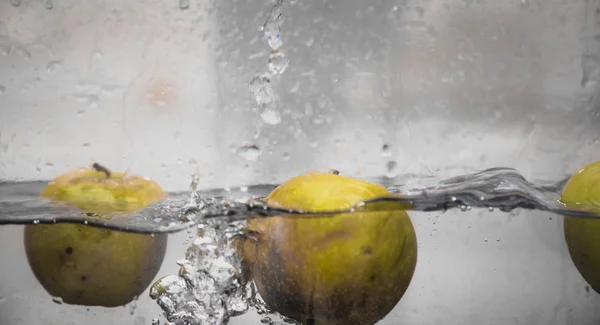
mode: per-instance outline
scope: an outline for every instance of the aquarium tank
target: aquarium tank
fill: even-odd
[[[600,324],[600,1],[596,0],[312,0],[5,0],[0,2],[0,325],[107,324],[158,325],[361,325],[440,324],[449,325]]]

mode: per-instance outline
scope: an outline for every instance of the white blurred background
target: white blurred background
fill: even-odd
[[[347,175],[363,177],[410,173],[451,176],[491,167],[514,167],[529,179],[557,180],[600,157],[600,125],[597,76],[600,66],[600,1],[532,0],[421,0],[417,1],[285,0],[281,51],[290,62],[283,74],[272,76],[270,84],[275,97],[273,113],[263,115],[249,88],[252,79],[268,70],[270,48],[261,30],[274,1],[156,0],[5,0],[0,3],[0,180],[47,180],[71,168],[98,162],[112,169],[150,176],[169,190],[187,190],[190,176],[198,167],[202,188],[281,182],[304,171],[335,168]],[[420,245],[418,266],[409,290],[392,314],[380,324],[600,324],[600,295],[585,290],[585,284],[569,260],[562,232],[562,218],[542,212],[520,211],[508,213],[482,211],[412,214]],[[55,305],[31,275],[23,252],[21,227],[0,227],[0,325],[75,324],[149,324],[161,311],[147,295],[142,296],[131,316],[129,307],[109,309]],[[186,233],[171,236],[169,251],[159,276],[177,272],[176,260],[184,256]],[[250,313],[234,320],[231,324],[259,324],[257,316]]]

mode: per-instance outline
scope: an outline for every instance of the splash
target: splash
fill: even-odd
[[[263,32],[271,51],[268,61],[268,72],[261,73],[257,75],[250,81],[249,85],[250,91],[258,106],[258,111],[261,118],[266,124],[273,125],[281,124],[281,116],[280,111],[277,107],[273,86],[271,81],[274,76],[283,74],[289,66],[289,60],[281,50],[284,43],[281,32],[281,28],[283,21],[283,0],[278,0],[270,12],[265,22],[262,27]]]

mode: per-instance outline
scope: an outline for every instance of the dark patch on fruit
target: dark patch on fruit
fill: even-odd
[[[65,251],[67,255],[71,255],[73,252],[73,248],[71,247],[67,247],[65,250]]]
[[[83,275],[82,274],[81,279],[82,281],[86,281],[87,280],[87,276]]]

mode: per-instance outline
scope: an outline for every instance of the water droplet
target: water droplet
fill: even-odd
[[[45,9],[50,10],[51,10],[55,7],[54,6],[53,0],[46,0],[44,5]]]
[[[272,87],[270,83],[270,75],[266,74],[262,74],[257,76],[250,82],[249,86],[250,90],[256,101],[259,105],[263,104],[267,104],[273,102],[275,98],[274,93]]]
[[[277,109],[274,105],[264,105],[261,110],[261,114],[260,115],[262,120],[267,124],[272,125],[276,125],[280,123],[281,123],[281,115]]]
[[[259,147],[253,144],[244,144],[237,149],[236,152],[239,156],[249,161],[257,161],[260,156],[262,152],[261,151]]]
[[[500,242],[500,238],[496,238],[496,241],[499,242]]]
[[[393,12],[394,11],[395,12],[399,10],[399,6],[395,5],[392,7]]]
[[[37,220],[37,219],[33,221],[33,224],[39,224],[40,222],[40,220]]]
[[[3,296],[0,296],[0,304],[5,303],[7,299]]]
[[[285,54],[279,51],[273,51],[270,56],[269,58],[268,65],[269,69],[272,74],[283,74],[286,69],[288,68],[289,64],[289,60],[286,58]]]
[[[185,10],[189,9],[190,5],[190,4],[189,0],[179,0],[179,9],[181,10]]]
[[[63,299],[60,297],[52,297],[52,301],[57,304],[63,304]]]
[[[486,242],[487,244],[488,240],[487,238],[486,238],[484,238],[484,242]]]
[[[13,5],[15,7],[19,7],[21,5],[22,1],[23,0],[10,0],[11,5]]]
[[[62,67],[62,62],[60,61],[51,61],[47,64],[46,68],[47,72],[52,72]]]
[[[151,325],[160,325],[160,320],[157,318],[153,318],[151,322]]]
[[[457,201],[457,198],[453,196],[451,197],[450,198],[451,202],[453,202]]]
[[[466,212],[468,210],[468,206],[464,205],[461,205],[460,208],[461,211]]]
[[[269,45],[273,50],[278,50],[283,44],[283,40],[281,34],[281,25],[283,21],[283,0],[278,0],[274,7],[272,9],[268,17],[263,26],[263,31]]]
[[[2,85],[0,85],[0,95],[4,94],[6,91],[6,87]]]
[[[425,9],[421,6],[416,6],[415,9],[419,15],[419,17],[423,17],[425,12]]]
[[[76,113],[77,116],[80,117],[84,116],[85,115],[85,111],[81,110],[78,110]]]
[[[286,151],[283,155],[283,160],[286,161],[290,160],[290,154],[287,152]]]
[[[133,300],[129,305],[129,312],[131,316],[135,315],[135,311],[136,313],[138,298],[140,298],[136,296]]]
[[[388,161],[387,166],[387,170],[386,177],[392,179],[390,178],[395,178],[397,175],[395,171],[397,164],[395,161]]]
[[[488,211],[491,212],[492,212],[494,211],[494,207],[490,207],[492,206],[488,207]]]
[[[382,148],[382,156],[386,158],[388,158],[392,156],[392,154],[389,145],[385,144],[384,144]]]

